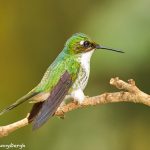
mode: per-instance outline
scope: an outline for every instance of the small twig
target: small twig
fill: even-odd
[[[98,105],[103,104],[119,102],[127,102],[140,103],[150,106],[150,95],[147,94],[139,90],[135,84],[135,81],[131,79],[127,81],[129,82],[128,83],[121,80],[117,77],[118,78],[112,78],[109,83],[119,89],[125,90],[125,91],[110,93],[105,93],[98,96],[90,97],[86,98],[81,105],[74,102],[71,102],[67,104],[64,106],[59,107],[55,114],[55,116],[63,116],[64,114],[76,109],[85,107]],[[21,120],[5,126],[1,126],[0,129],[0,137],[2,137],[6,136],[10,133],[29,124],[28,115],[27,117]],[[126,91],[128,92],[125,92]]]

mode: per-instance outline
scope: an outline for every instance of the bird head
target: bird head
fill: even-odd
[[[67,41],[65,45],[65,52],[67,52],[69,54],[80,54],[84,53],[97,49],[102,49],[114,51],[118,52],[123,53],[123,51],[121,51],[110,48],[105,47],[100,45],[93,41],[86,35],[82,33],[77,33],[73,35],[67,40]]]

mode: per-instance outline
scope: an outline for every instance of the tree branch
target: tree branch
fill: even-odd
[[[58,108],[55,114],[55,116],[64,116],[64,114],[79,108],[83,108],[85,107],[98,105],[110,103],[121,102],[127,102],[140,103],[145,105],[150,106],[150,95],[147,94],[138,89],[135,84],[134,80],[130,79],[129,81],[128,79],[128,83],[121,80],[117,77],[118,78],[113,78],[110,80],[110,84],[121,90],[126,90],[124,91],[117,92],[111,93],[105,93],[98,96],[91,97],[85,98],[85,99],[82,104],[78,104],[75,102],[71,102],[65,105]],[[23,119],[8,125],[4,126],[0,126],[0,137],[3,137],[8,135],[12,132],[29,124],[30,124],[29,120],[28,119],[29,113],[27,117]],[[126,91],[128,92],[125,92]]]

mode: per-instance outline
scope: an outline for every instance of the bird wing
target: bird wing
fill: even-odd
[[[67,72],[69,71],[65,71],[65,72],[61,77],[57,84],[56,85],[52,90],[49,97],[48,97],[46,101],[35,104],[36,105],[39,112],[38,113],[34,120],[33,127],[33,129],[36,129],[42,126],[55,112],[61,103],[68,92],[73,83],[71,75]],[[33,110],[36,108],[34,107],[33,107]],[[35,112],[33,111],[30,112]]]

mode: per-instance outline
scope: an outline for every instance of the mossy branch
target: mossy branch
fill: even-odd
[[[121,80],[117,77],[118,78],[112,78],[109,83],[119,89],[124,90],[124,91],[117,92],[111,93],[105,93],[97,96],[91,97],[86,98],[83,102],[82,104],[78,104],[75,102],[71,102],[65,105],[58,108],[54,116],[62,116],[67,113],[76,109],[85,107],[98,105],[110,103],[121,102],[127,102],[140,103],[145,105],[150,106],[150,95],[147,94],[143,92],[135,85],[135,81],[131,79],[127,81],[129,82],[128,83]],[[31,123],[28,118],[29,114],[28,114],[26,118],[23,119],[8,125],[2,126],[0,126],[0,137],[3,137],[8,135],[16,130],[25,126]]]

